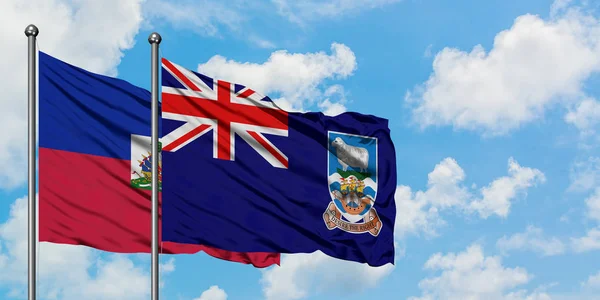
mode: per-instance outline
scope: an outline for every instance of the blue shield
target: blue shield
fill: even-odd
[[[377,193],[377,173],[378,169],[377,162],[377,138],[373,137],[349,134],[338,132],[328,131],[328,184],[332,201],[328,206],[323,216],[328,229],[333,230],[337,228],[348,232],[360,234],[368,232],[373,236],[377,236],[381,230],[382,224],[374,207]]]

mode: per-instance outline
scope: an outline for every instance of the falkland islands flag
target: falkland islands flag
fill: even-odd
[[[378,266],[394,262],[393,230],[396,211],[394,200],[396,181],[396,160],[387,119],[356,113],[345,113],[331,118],[320,113],[293,113],[282,110],[270,99],[243,85],[215,79],[186,69],[168,60],[162,59],[162,99],[163,219],[163,239],[172,242],[207,245],[232,251],[295,253],[309,253],[319,250],[332,257]]]

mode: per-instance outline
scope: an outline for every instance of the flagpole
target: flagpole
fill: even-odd
[[[36,231],[36,160],[36,80],[36,38],[39,32],[38,28],[32,24],[27,26],[24,32],[28,39],[28,300],[36,300],[36,244],[37,240]]]
[[[158,238],[159,240],[158,231],[158,152],[158,90],[158,51],[159,45],[162,39],[158,33],[154,32],[149,36],[148,40],[151,45],[151,91],[152,97],[151,107],[152,115],[151,122],[152,132],[151,143],[152,149],[151,162],[152,168],[151,187],[152,191],[151,195],[152,209],[152,233],[151,286],[151,300],[159,300],[159,275]]]

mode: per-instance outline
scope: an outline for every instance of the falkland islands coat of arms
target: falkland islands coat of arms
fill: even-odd
[[[131,157],[130,161],[131,165],[131,186],[137,188],[151,190],[152,176],[152,172],[153,168],[152,164],[151,141],[151,137],[139,135],[131,135]],[[158,189],[161,190],[162,176],[161,144],[159,141],[158,172]]]
[[[378,236],[382,228],[383,223],[380,219],[374,206],[377,192],[377,138],[365,136],[354,135],[329,131],[328,136],[328,184],[332,201],[329,204],[323,215],[324,222],[329,230],[339,229],[347,232],[359,234],[367,232],[374,236]]]

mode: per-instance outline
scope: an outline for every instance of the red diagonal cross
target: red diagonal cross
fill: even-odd
[[[199,97],[185,96],[163,93],[162,98],[162,111],[172,113],[212,119],[217,120],[217,127],[218,153],[217,157],[220,159],[231,160],[232,156],[230,150],[233,137],[231,133],[231,124],[235,123],[286,130],[288,129],[287,120],[287,112],[282,110],[264,107],[242,104],[231,102],[231,96],[233,92],[231,88],[231,83],[224,81],[217,81],[217,99],[207,99]],[[187,134],[193,135],[206,129],[208,125],[202,125]],[[254,92],[248,90],[236,97],[240,98],[246,98]],[[192,90],[200,91],[195,85]],[[172,147],[176,147],[174,142]]]

